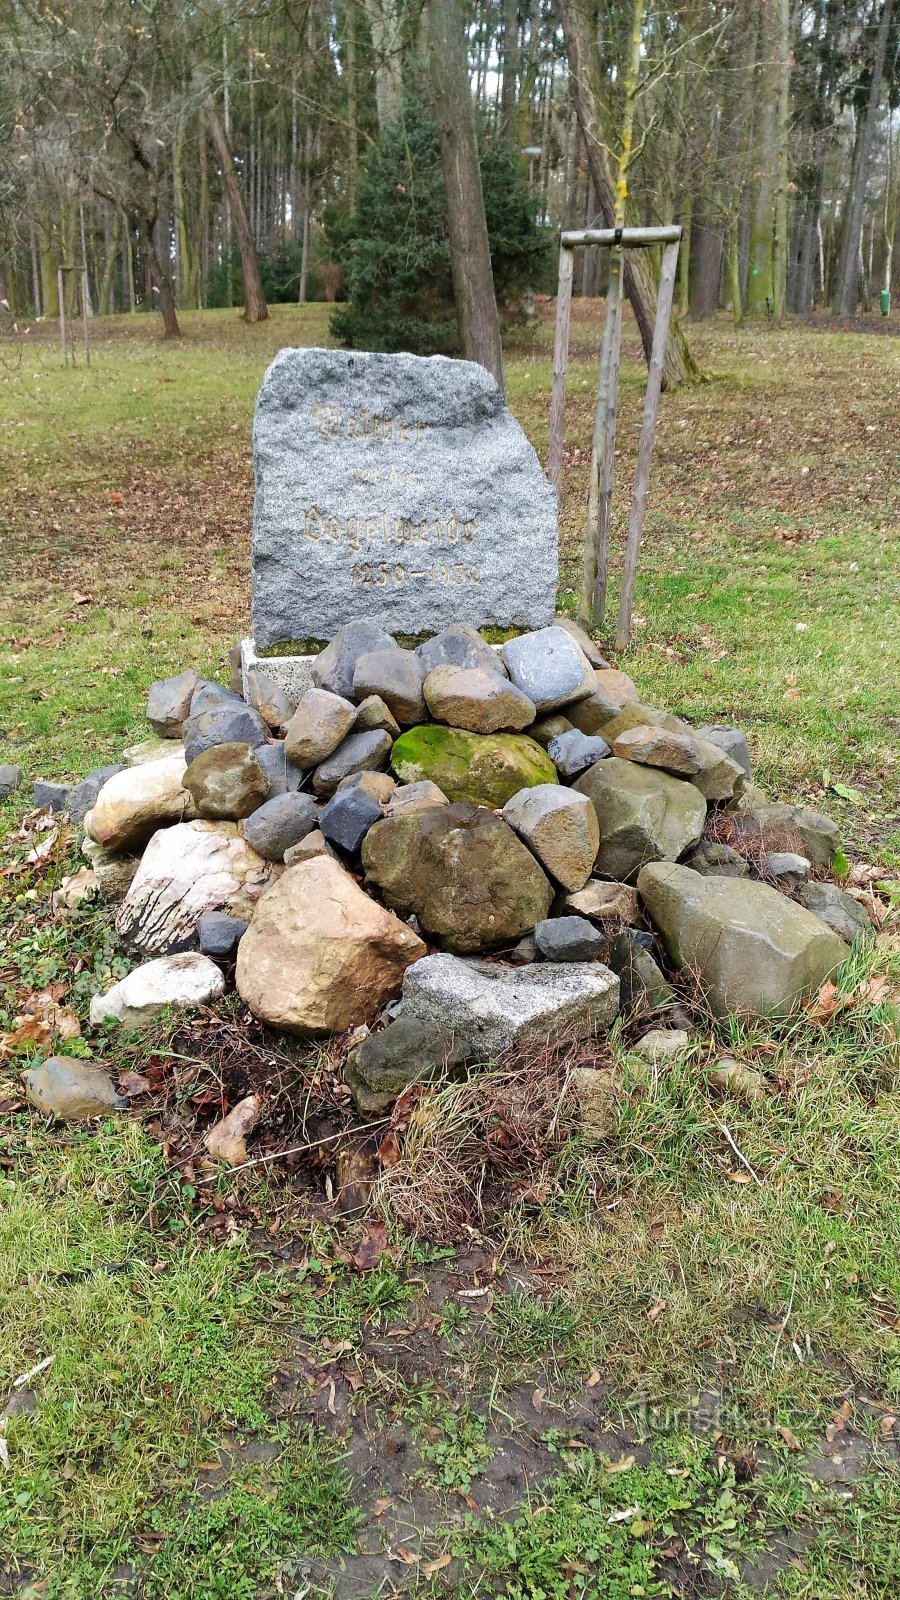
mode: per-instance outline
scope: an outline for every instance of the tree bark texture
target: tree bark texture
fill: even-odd
[[[236,177],[232,153],[213,100],[210,96],[205,103],[204,109],[208,128],[221,170],[229,214],[232,220],[240,254],[244,282],[245,322],[255,323],[267,320],[268,312],[262,285],[255,243]]]

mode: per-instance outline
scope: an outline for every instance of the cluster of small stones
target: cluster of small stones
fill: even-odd
[[[244,689],[235,652],[228,689],[189,670],[151,686],[146,710],[154,736],[124,752],[121,766],[99,769],[72,788],[39,782],[34,801],[68,813],[81,828],[94,891],[117,904],[116,931],[143,964],[91,1003],[91,1023],[139,1028],[166,1006],[193,1007],[215,1000],[231,982],[256,1018],[288,1033],[318,1036],[358,1030],[345,1070],[356,1106],[364,1116],[383,1114],[407,1084],[466,1063],[487,1062],[532,1038],[588,1036],[607,1029],[618,1012],[683,1024],[669,974],[689,975],[717,1015],[784,1015],[845,960],[850,942],[871,932],[863,908],[828,878],[840,842],[834,823],[804,808],[767,803],[752,783],[747,740],[735,727],[699,728],[641,701],[633,681],[604,660],[584,630],[562,617],[495,650],[469,625],[454,624],[411,651],[367,619],[346,624],[315,660],[312,685],[295,704],[257,662]],[[648,1037],[646,1054],[683,1046],[689,1037],[676,1025]],[[715,821],[728,812],[730,846]]]

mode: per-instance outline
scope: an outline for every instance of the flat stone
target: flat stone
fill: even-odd
[[[109,778],[124,770],[121,764],[113,763],[95,769],[84,778],[70,788],[67,800],[66,809],[73,825],[79,827],[83,824],[85,818],[92,809],[101,790]]]
[[[551,626],[513,639],[502,646],[503,660],[511,680],[531,701],[540,713],[552,711],[585,698],[594,691],[594,671],[579,647],[568,632],[558,626]]]
[[[431,669],[424,683],[424,698],[431,715],[439,722],[470,731],[486,734],[501,731],[521,731],[535,720],[535,708],[528,696],[496,672],[445,665]]]
[[[40,779],[35,782],[33,790],[33,805],[39,809],[48,809],[55,813],[63,813],[66,809],[70,787],[69,784]]]
[[[278,795],[268,800],[244,820],[242,830],[244,837],[256,853],[264,859],[276,862],[283,861],[287,851],[318,827],[319,813],[314,798],[308,794],[295,792]]]
[[[258,712],[268,727],[276,731],[284,729],[290,721],[296,708],[296,701],[261,663],[249,665],[246,676],[246,693],[248,704]]]
[[[285,853],[284,866],[292,866],[300,862],[312,859],[317,856],[326,856],[335,860],[339,859],[336,852],[326,839],[320,829],[316,828],[297,844],[290,847]]]
[[[554,618],[554,625],[562,628],[570,634],[594,669],[608,669],[611,665],[603,656],[596,644],[582,625],[565,615],[557,614]]]
[[[198,923],[198,935],[201,954],[219,960],[231,959],[236,953],[237,946],[248,925],[246,920],[218,912],[211,912],[200,916]]]
[[[367,832],[361,853],[367,883],[376,886],[386,903],[404,916],[414,912],[422,927],[450,950],[467,952],[514,941],[549,913],[553,889],[537,862],[511,828],[491,811],[465,804],[454,804],[413,813],[405,812],[377,821]]]
[[[613,742],[612,751],[615,756],[667,771],[679,776],[690,776],[699,770],[701,759],[692,736],[653,726],[640,726],[622,732]]]
[[[111,1018],[130,1030],[143,1028],[161,1011],[168,1007],[180,1010],[197,1008],[221,997],[225,988],[224,977],[218,966],[205,955],[197,953],[171,955],[148,962],[137,968],[104,994],[93,996],[90,1007],[91,1026],[99,1026]]]
[[[208,1131],[205,1142],[209,1156],[233,1167],[239,1166],[248,1160],[249,1153],[246,1140],[257,1124],[262,1108],[262,1098],[256,1093],[244,1097],[234,1106],[231,1111]]]
[[[611,757],[594,765],[573,785],[576,791],[587,795],[594,805],[600,829],[600,845],[595,869],[604,876],[619,881],[628,881],[647,860],[675,860],[700,839],[706,819],[706,803],[694,786],[659,771]]]
[[[315,685],[347,699],[353,694],[353,680],[356,663],[361,655],[394,647],[395,641],[379,622],[363,617],[349,622],[338,630],[325,648],[312,660],[312,677]]]
[[[254,638],[262,651],[304,640],[329,638],[363,610],[389,631],[412,636],[432,635],[454,621],[502,628],[543,626],[553,615],[557,575],[557,500],[531,445],[505,405],[500,388],[485,368],[474,362],[334,349],[283,349],[268,368],[257,399],[254,423],[255,508],[252,550]]]
[[[313,687],[302,696],[286,729],[284,744],[286,757],[302,769],[317,766],[335,751],[356,723],[356,707],[350,700],[323,689]]]
[[[184,756],[179,753],[170,758],[122,770],[104,783],[89,815],[89,832],[96,842],[115,852],[130,852],[147,841],[161,825],[194,817],[195,809],[192,797],[182,784],[186,769]]]
[[[395,785],[385,808],[386,815],[390,816],[398,814],[425,810],[448,804],[448,798],[438,786],[429,780],[424,780],[416,783]]]
[[[577,915],[548,918],[535,925],[534,936],[537,950],[546,961],[566,962],[599,960],[605,956],[607,941],[605,937],[592,923]]]
[[[418,646],[417,653],[425,666],[426,675],[440,666],[452,666],[468,670],[475,669],[494,673],[503,678],[507,676],[506,669],[499,653],[486,642],[476,629],[467,624],[454,623]]]
[[[693,733],[693,729],[686,722],[672,714],[634,699],[628,702],[611,717],[604,716],[602,722],[603,737],[611,744],[625,730],[641,726],[654,726],[688,734]],[[580,717],[576,719],[573,714],[573,720],[583,731],[592,733],[597,731],[594,726],[588,726]],[[589,701],[581,702],[582,709],[593,704],[593,698]]]
[[[544,784],[521,790],[512,796],[503,808],[503,817],[524,840],[554,880],[566,890],[579,890],[590,876],[600,843],[600,831],[595,810],[589,798],[556,784]]]
[[[384,816],[382,805],[360,786],[340,787],[321,812],[320,823],[321,832],[328,842],[351,855],[359,850],[370,827]]]
[[[471,1058],[471,1047],[459,1037],[445,1033],[431,1021],[402,1014],[382,1029],[372,1034],[348,1054],[344,1075],[359,1114],[368,1117],[382,1116],[389,1111],[400,1094],[411,1084],[438,1080],[449,1070],[464,1066]]]
[[[804,993],[818,988],[847,957],[847,945],[821,920],[768,885],[752,881],[703,877],[687,868],[659,862],[642,868],[637,886],[645,906],[661,934],[674,965],[693,974],[715,1015],[779,1016],[789,1014]]]
[[[596,762],[605,758],[611,754],[610,747],[602,737],[585,735],[578,729],[573,728],[550,737],[546,745],[547,752],[562,778],[576,778]]]
[[[249,816],[268,798],[269,782],[257,760],[253,749],[245,743],[230,743],[212,747],[193,760],[186,769],[182,782],[193,798],[199,816],[207,819],[236,821]]]
[[[183,725],[190,714],[192,698],[201,681],[200,676],[192,667],[175,676],[154,682],[149,688],[146,710],[147,719],[156,734],[166,738],[178,738],[182,736]]]
[[[364,697],[359,703],[355,725],[357,731],[386,730],[395,739],[401,732],[399,724],[384,701],[379,695],[374,694]]]
[[[200,916],[219,910],[249,921],[259,897],[283,869],[259,856],[242,836],[235,823],[198,820],[162,829],[153,836],[145,851],[138,870],[116,916],[116,930],[120,938],[146,955],[180,952],[196,948]]]
[[[791,852],[771,852],[764,857],[763,866],[764,876],[778,886],[792,888],[807,880],[810,876],[811,864],[807,858],[799,854]]]
[[[256,758],[269,782],[269,798],[271,799],[286,793],[295,793],[301,786],[304,779],[304,771],[287,758],[283,741],[276,741],[255,747]]]
[[[261,899],[238,949],[236,984],[243,1001],[260,1020],[291,1033],[335,1033],[373,1021],[385,1004],[399,994],[405,969],[425,953],[423,942],[400,920],[365,894],[341,865],[327,857],[319,856],[289,868]]]
[[[427,714],[423,691],[425,672],[424,664],[415,652],[393,646],[365,653],[357,657],[353,678],[353,694],[356,701],[376,694],[383,700],[400,726],[410,726],[424,720]]]
[[[26,1098],[42,1115],[54,1115],[62,1120],[81,1121],[108,1115],[111,1111],[124,1109],[128,1102],[119,1096],[107,1074],[89,1063],[65,1056],[52,1056],[25,1074],[24,1083]]]
[[[488,1064],[512,1049],[533,1040],[556,1039],[562,1031],[574,1041],[607,1032],[618,1011],[618,979],[600,962],[541,964],[512,968],[481,960],[464,960],[446,953],[426,956],[408,969],[403,982],[403,1015],[429,1021],[469,1042],[477,1059]]]
[[[748,781],[752,778],[751,760],[748,742],[745,734],[739,728],[718,725],[697,728],[697,735],[722,750],[740,765]]]
[[[691,1034],[685,1029],[661,1029],[657,1028],[649,1031],[631,1046],[631,1053],[655,1065],[664,1063],[684,1053],[691,1046]]]
[[[126,769],[173,757],[177,754],[183,756],[183,743],[176,742],[174,738],[166,738],[155,735],[125,748],[122,753],[121,764]]]
[[[606,928],[616,928],[622,925],[633,926],[640,922],[640,906],[636,889],[624,884],[604,881],[592,878],[579,890],[566,894],[562,902],[563,910],[588,918]]]
[[[258,713],[242,703],[228,700],[189,717],[184,725],[184,753],[188,764],[216,744],[245,743],[255,748],[267,743],[269,735],[266,725]]]
[[[521,788],[555,782],[556,770],[543,750],[526,735],[506,733],[483,735],[439,725],[409,729],[395,742],[391,755],[392,768],[400,780],[410,784],[430,779],[454,802],[463,801],[499,808]]]
[[[823,882],[808,882],[801,886],[799,893],[802,904],[829,926],[843,939],[849,943],[858,938],[872,938],[874,934],[871,921],[863,905],[835,885]]]
[[[385,767],[391,754],[392,742],[390,734],[381,730],[372,730],[368,732],[353,732],[346,737],[333,754],[318,766],[313,776],[313,787],[318,795],[329,796],[335,792],[343,778],[358,772],[379,770]]]
[[[670,1008],[675,1002],[675,993],[662,972],[651,951],[652,940],[646,933],[635,937],[635,931],[629,928],[624,930],[612,940],[609,948],[608,965],[619,976],[621,1007],[624,1014],[634,1016],[650,1016],[659,1011]]]
[[[5,799],[18,788],[22,780],[22,770],[20,766],[8,763],[0,764],[0,800]]]

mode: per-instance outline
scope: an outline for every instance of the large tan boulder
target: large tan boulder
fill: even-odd
[[[705,877],[685,867],[659,862],[642,867],[637,886],[645,907],[660,932],[672,962],[693,975],[715,1015],[781,1016],[790,1013],[805,992],[817,989],[847,957],[848,948],[836,933],[816,916],[766,884],[745,879]]]
[[[239,993],[254,1015],[268,1024],[296,1034],[329,1034],[373,1021],[386,1002],[400,994],[405,969],[426,954],[425,944],[396,916],[365,894],[342,866],[324,855],[293,866],[262,896],[238,950],[236,981]]]
[[[115,919],[119,937],[147,955],[163,955],[191,949],[197,944],[199,917],[216,910],[248,921],[261,894],[283,870],[280,865],[264,859],[246,842],[235,822],[196,820],[158,831],[151,840]]]
[[[109,778],[100,791],[89,816],[89,836],[109,850],[118,852],[131,850],[145,843],[161,825],[192,819],[196,814],[194,802],[182,782],[187,766],[181,747],[173,756],[129,767]]]

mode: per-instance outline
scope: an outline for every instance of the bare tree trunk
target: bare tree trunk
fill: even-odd
[[[863,218],[871,152],[880,98],[883,74],[893,9],[893,0],[883,0],[880,24],[873,51],[870,89],[866,115],[856,142],[845,225],[842,233],[840,266],[832,306],[835,315],[854,316],[858,296],[859,268]]]
[[[354,212],[359,168],[358,94],[357,89],[357,15],[354,0],[347,0],[346,11],[346,53],[348,145],[347,202],[350,213]]]
[[[402,24],[398,0],[364,0],[364,8],[369,22],[375,59],[376,101],[379,129],[383,130],[399,118],[402,92]]]
[[[500,127],[506,137],[514,141],[517,133],[516,120],[518,60],[518,11],[517,0],[502,0],[501,68],[502,72],[500,83]]]
[[[774,217],[773,266],[773,302],[776,321],[781,322],[785,312],[787,288],[789,146],[790,93],[792,61],[790,0],[777,0],[777,56],[778,90],[776,121],[776,183]]]
[[[606,145],[602,137],[599,109],[601,101],[596,70],[596,49],[589,16],[583,0],[562,0],[562,15],[570,63],[573,98],[585,141],[588,160],[600,209],[607,227],[614,225],[616,203],[615,186]],[[633,309],[648,364],[652,353],[656,298],[651,266],[644,251],[625,251],[625,290]],[[683,382],[698,382],[702,375],[692,357],[681,326],[673,318],[667,343],[663,372],[663,389],[669,389]]]
[[[112,220],[112,228],[102,282],[98,294],[98,313],[107,314],[112,312],[112,289],[114,272],[119,253],[121,230],[121,216],[116,211]]]
[[[229,214],[233,224],[240,254],[244,282],[245,322],[254,323],[267,320],[268,312],[262,286],[256,248],[235,173],[232,153],[211,96],[206,99],[204,107],[208,129],[220,165]]]
[[[181,332],[177,317],[175,299],[170,274],[163,266],[156,244],[156,218],[141,217],[141,231],[147,256],[148,265],[157,289],[159,300],[159,307],[163,321],[165,338],[180,338]]]
[[[447,220],[455,301],[464,358],[482,363],[503,387],[501,336],[491,263],[466,52],[463,16],[458,0],[431,0],[429,7],[429,35],[432,94],[440,138],[441,158],[447,198]]]

